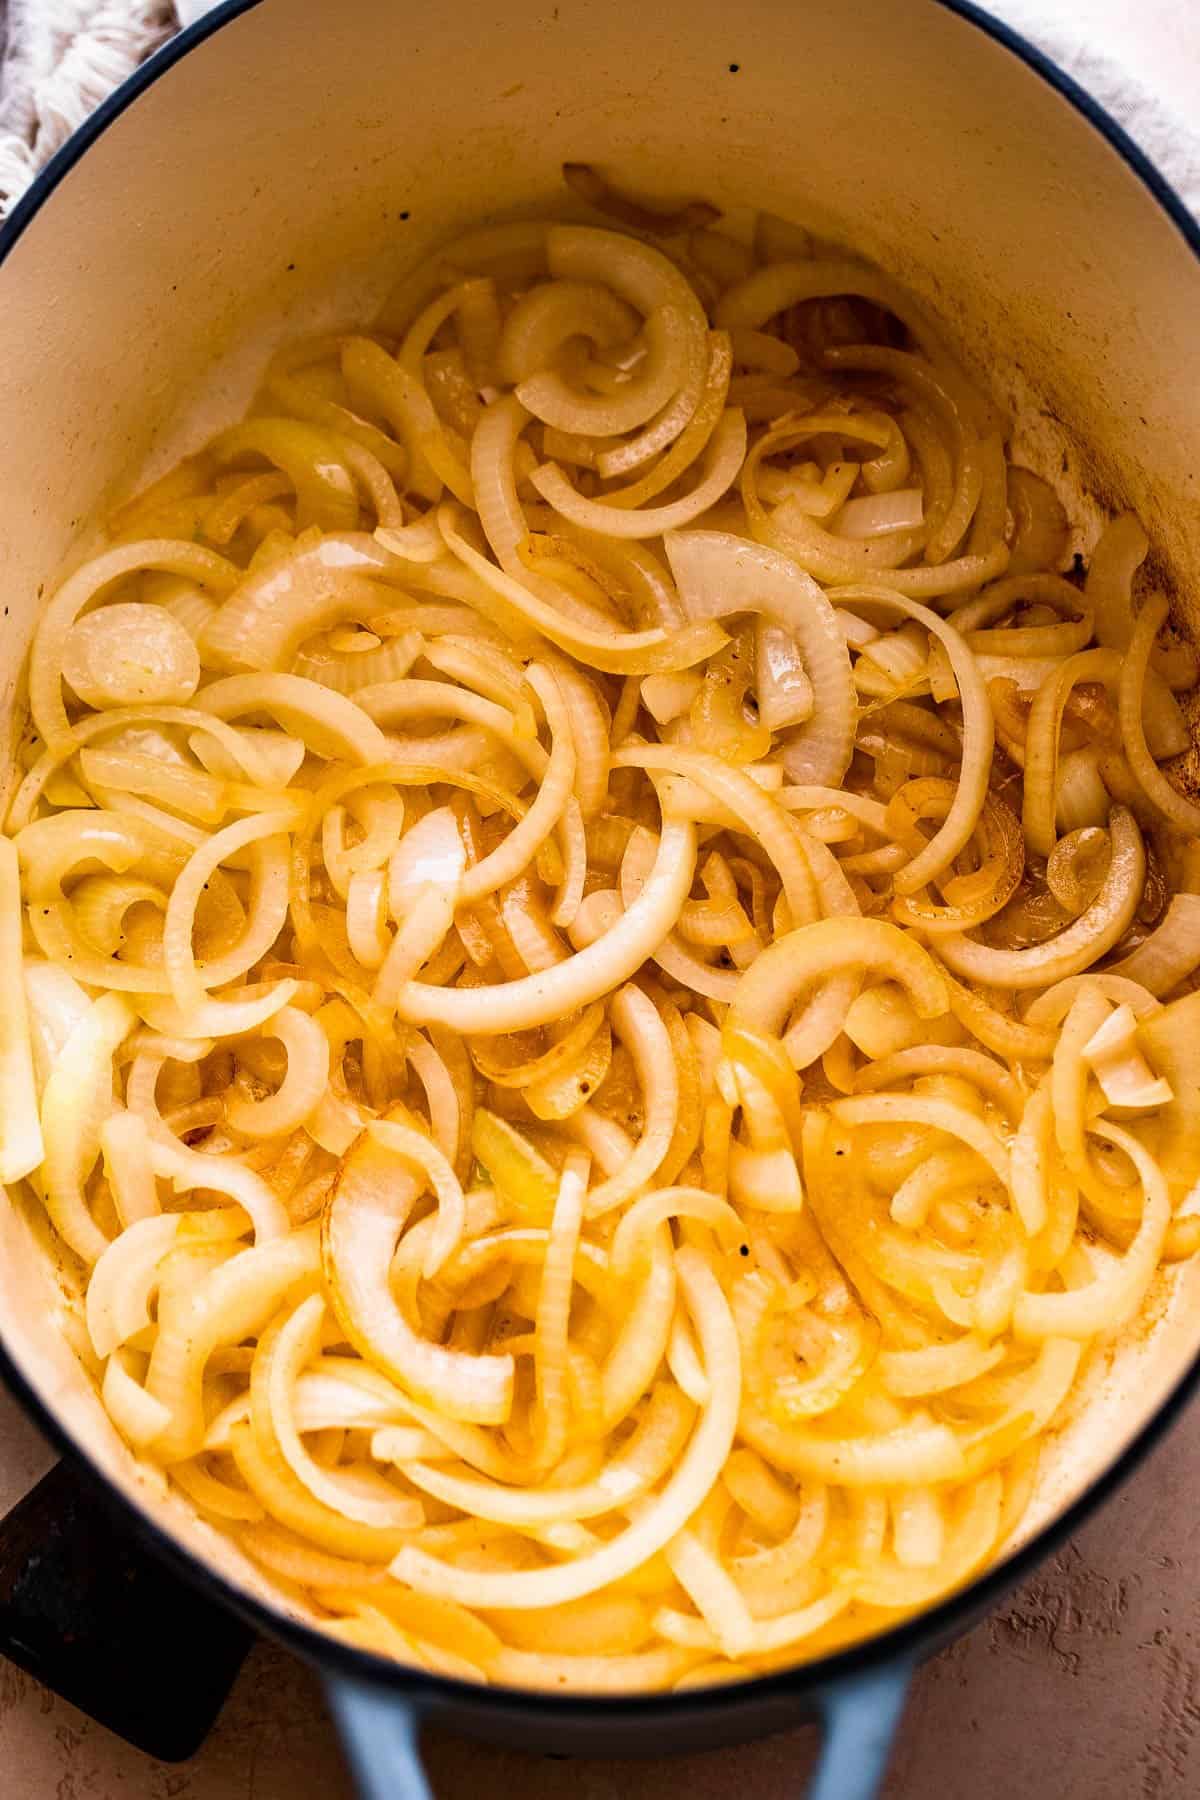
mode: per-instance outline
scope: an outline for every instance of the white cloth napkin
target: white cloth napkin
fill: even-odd
[[[176,28],[176,16],[170,0],[7,0],[7,8],[0,2],[5,29],[3,62],[0,66],[0,218],[5,214],[40,169],[90,112]]]
[[[1102,103],[1144,149],[1196,215],[1200,217],[1200,0],[1010,0],[992,0],[990,10],[1040,47]],[[133,0],[8,0],[7,39],[0,74],[0,216],[93,107],[172,31],[176,18],[188,25],[209,8],[207,0]]]
[[[1196,217],[1200,218],[1200,2],[1194,0],[1040,0],[989,0],[988,10],[1031,41],[1087,90],[1121,125],[1150,158]]]

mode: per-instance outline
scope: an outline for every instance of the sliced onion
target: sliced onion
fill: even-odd
[[[256,1246],[284,1236],[290,1231],[290,1220],[281,1201],[259,1174],[245,1164],[231,1158],[207,1155],[194,1151],[175,1141],[151,1135],[148,1140],[148,1160],[155,1175],[171,1181],[177,1192],[200,1190],[225,1194],[245,1211],[254,1230]]]
[[[629,380],[609,395],[590,394],[570,386],[560,372],[544,368],[519,383],[515,397],[534,417],[559,430],[580,434],[615,435],[643,426],[685,383],[699,359],[691,314],[669,304],[654,308],[645,321],[645,356]]]
[[[389,1290],[388,1271],[395,1247],[421,1191],[421,1181],[410,1172],[410,1160],[379,1139],[362,1142],[343,1165],[323,1224],[323,1256],[332,1304],[349,1339],[362,1355],[414,1396],[452,1419],[489,1424],[503,1423],[512,1405],[513,1363],[511,1356],[474,1356],[447,1349],[415,1334]]]
[[[1158,631],[1168,618],[1168,601],[1159,596],[1147,600],[1138,617],[1125,651],[1119,686],[1119,714],[1125,752],[1138,783],[1157,810],[1181,831],[1192,834],[1200,832],[1200,806],[1186,798],[1160,771],[1148,750],[1143,723],[1143,697],[1148,661]]]
[[[181,1230],[186,1234],[189,1227],[200,1230],[218,1219],[215,1214],[174,1214],[159,1214],[132,1222],[105,1250],[94,1269],[86,1297],[87,1328],[97,1357],[105,1358],[151,1324],[151,1305],[158,1282],[159,1265],[178,1240]]]
[[[651,463],[650,469],[637,480],[604,496],[605,504],[626,508],[639,505],[667,489],[705,449],[724,411],[732,370],[732,353],[726,333],[710,333],[706,359],[691,371],[676,395],[643,430],[619,445],[597,452],[596,466],[607,481]],[[549,444],[543,444],[548,458],[554,454]]]
[[[260,1402],[269,1413],[271,1431],[291,1472],[318,1502],[350,1520],[383,1530],[409,1530],[424,1522],[424,1509],[413,1497],[400,1493],[370,1467],[357,1471],[328,1470],[319,1465],[304,1444],[298,1426],[294,1399],[302,1371],[317,1356],[326,1304],[319,1294],[305,1298],[260,1351],[265,1365],[251,1378],[251,1416]]]
[[[821,920],[792,931],[763,952],[742,977],[729,1016],[729,1024],[772,1037],[780,1036],[789,1011],[805,988],[839,969],[877,969],[906,988],[920,1017],[930,1020],[947,1012],[950,996],[934,960],[901,929],[880,920],[835,918]]]
[[[755,780],[711,753],[663,746],[628,746],[616,752],[612,759],[614,768],[632,767],[666,771],[686,777],[713,797],[732,814],[736,827],[756,838],[779,872],[793,921],[810,921],[816,913],[812,876],[793,827]],[[688,811],[688,807],[667,801],[667,811]]]
[[[140,704],[180,704],[188,701],[199,683],[200,665],[195,645],[183,626],[161,607],[132,602],[108,605],[79,619],[69,630],[62,652],[62,675],[81,700],[98,709]]]
[[[1188,892],[1173,895],[1162,922],[1128,956],[1110,966],[1107,973],[1135,982],[1157,997],[1166,995],[1200,966],[1200,896]]]
[[[227,1103],[226,1117],[233,1129],[253,1138],[276,1136],[295,1129],[313,1112],[323,1096],[329,1079],[329,1042],[314,1019],[292,1007],[282,1007],[268,1023],[267,1034],[281,1042],[287,1054],[287,1072],[278,1090],[270,1098],[254,1101],[236,1098]]]
[[[163,932],[163,955],[175,1001],[184,1010],[207,999],[205,989],[242,974],[261,958],[277,939],[287,914],[288,892],[286,841],[280,830],[293,822],[289,814],[269,813],[244,819],[212,836],[194,853],[176,880],[167,908]],[[209,880],[229,855],[251,844],[259,846],[255,867],[256,887],[244,934],[232,952],[202,965],[196,962],[192,942],[197,903]]]
[[[1158,1263],[1171,1215],[1167,1184],[1157,1163],[1133,1133],[1111,1123],[1097,1120],[1090,1129],[1125,1152],[1134,1165],[1143,1188],[1144,1198],[1141,1220],[1135,1238],[1116,1266],[1098,1275],[1093,1281],[1061,1294],[1021,1294],[1014,1313],[1014,1329],[1020,1337],[1035,1339],[1059,1337],[1086,1338],[1115,1331],[1133,1315],[1145,1294]]]
[[[1148,553],[1149,541],[1134,514],[1125,513],[1106,526],[1092,552],[1085,591],[1089,603],[1094,610],[1096,638],[1100,645],[1123,651],[1133,632],[1131,588],[1134,575]]]
[[[628,984],[615,993],[610,1008],[613,1025],[633,1058],[642,1088],[645,1125],[633,1154],[617,1172],[590,1190],[587,1205],[589,1218],[599,1216],[622,1204],[649,1183],[665,1157],[675,1132],[679,1107],[679,1087],[672,1042],[655,1005],[639,988]]]
[[[392,939],[387,927],[388,905],[387,877],[381,869],[357,871],[349,877],[346,896],[346,932],[351,953],[365,968],[378,969],[386,958]]]
[[[527,1526],[590,1518],[636,1503],[663,1477],[681,1452],[691,1420],[690,1408],[680,1395],[664,1383],[654,1388],[637,1430],[593,1482],[576,1486],[558,1486],[523,1491],[500,1487],[420,1462],[404,1464],[404,1474],[415,1486],[463,1512],[501,1524]]]
[[[708,322],[692,286],[663,253],[618,233],[577,226],[551,226],[546,234],[546,254],[551,274],[559,279],[595,281],[615,292],[645,316],[661,305],[677,308],[682,315],[693,350],[689,361],[702,352]]]
[[[832,530],[848,538],[872,538],[899,531],[914,531],[925,523],[921,490],[916,488],[899,489],[863,496],[848,501],[832,520]]]
[[[387,761],[387,741],[365,712],[350,699],[296,676],[272,673],[249,676],[233,676],[214,682],[197,696],[197,706],[224,721],[258,711],[269,712],[318,754],[362,764]]]
[[[590,667],[622,673],[669,672],[699,663],[722,647],[726,639],[717,626],[686,628],[672,635],[662,629],[634,632],[600,632],[581,626],[539,601],[529,590],[489,563],[461,535],[456,518],[444,511],[441,524],[448,548],[487,588],[499,596],[512,615]]]
[[[217,592],[227,591],[239,577],[234,565],[212,552],[190,543],[156,539],[118,546],[83,564],[59,588],[40,619],[32,647],[29,680],[30,705],[36,727],[45,744],[52,749],[70,730],[61,692],[63,653],[74,622],[90,603],[118,579],[145,568],[164,569],[193,578]]]
[[[44,1089],[45,1078],[35,1086],[35,1045],[40,1041],[48,1048],[45,1030],[36,1023],[38,1010],[35,1003],[35,1034],[31,1034],[29,1011],[30,964],[22,968],[22,910],[18,850],[10,838],[0,838],[0,978],[8,993],[0,1023],[0,1185],[20,1181],[43,1162],[44,1146],[38,1111],[38,1085]],[[50,1008],[42,1006],[43,1018]]]
[[[466,862],[466,853],[454,814],[448,807],[440,807],[426,814],[407,831],[390,859],[388,867],[388,904],[392,917],[401,922],[406,918],[419,894],[429,885],[448,888],[457,893]]]
[[[402,1550],[391,1565],[393,1575],[416,1590],[476,1606],[527,1609],[557,1605],[593,1592],[637,1568],[671,1540],[709,1492],[732,1445],[737,1422],[740,1369],[738,1342],[726,1299],[699,1253],[683,1248],[675,1259],[695,1325],[711,1386],[709,1402],[668,1483],[630,1525],[601,1548],[554,1567],[515,1573],[462,1570],[411,1547]]]
[[[966,1109],[940,1099],[914,1094],[878,1094],[836,1100],[830,1104],[834,1118],[850,1126],[890,1122],[924,1124],[958,1138],[986,1162],[999,1181],[1007,1188],[1011,1184],[1008,1153],[996,1134]]]
[[[123,1227],[159,1214],[161,1209],[155,1176],[149,1162],[147,1147],[147,1127],[145,1121],[135,1113],[127,1111],[112,1114],[101,1128],[100,1138],[105,1171],[119,1218]]]
[[[655,507],[617,510],[579,495],[556,464],[546,463],[533,471],[531,482],[555,509],[580,528],[620,538],[653,538],[682,527],[710,509],[730,488],[746,455],[746,416],[737,408],[725,410],[703,454],[700,478],[688,495]]]
[[[791,736],[783,755],[793,781],[837,785],[845,773],[854,744],[855,705],[849,658],[835,612],[816,583],[786,557],[726,533],[693,531],[674,533],[666,539],[667,555],[686,610],[693,619],[706,620],[746,611],[761,613],[793,635],[818,704],[811,719]]]
[[[638,327],[637,313],[607,287],[596,283],[560,281],[533,287],[516,302],[505,321],[497,358],[497,373],[500,381],[513,387],[551,362],[557,351],[572,337],[583,336],[600,348],[610,348],[633,336]]]
[[[1084,970],[1117,943],[1131,923],[1141,896],[1145,873],[1145,851],[1136,822],[1126,809],[1117,807],[1110,816],[1112,855],[1108,873],[1093,903],[1057,936],[1025,950],[1001,950],[955,934],[941,937],[937,951],[953,972],[985,985],[1007,989],[1042,987]]]
[[[897,874],[895,886],[900,894],[910,894],[943,871],[969,840],[983,808],[994,749],[994,722],[987,688],[969,651],[958,632],[935,613],[907,598],[889,594],[885,588],[859,586],[842,589],[836,597],[853,603],[867,601],[915,619],[941,643],[949,659],[957,683],[963,710],[962,761],[955,801],[934,838]]]
[[[794,636],[783,627],[763,620],[756,629],[755,690],[760,722],[768,731],[775,732],[803,724],[811,718],[815,709],[814,691]]]
[[[607,933],[566,961],[540,973],[497,985],[474,988],[442,989],[410,980],[397,999],[397,1013],[413,1024],[443,1024],[463,1033],[493,1036],[546,1023],[581,1008],[629,978],[664,940],[691,886],[695,862],[695,831],[690,823],[668,820],[664,826],[655,865],[639,896]]]
[[[399,335],[407,330],[413,318],[456,272],[484,273],[517,281],[534,280],[545,273],[547,226],[543,220],[476,227],[444,245],[402,278],[381,309],[379,329]]]
[[[88,1264],[96,1262],[110,1240],[95,1222],[85,1200],[84,1186],[99,1154],[101,1126],[114,1107],[112,1084],[114,1055],[129,1032],[133,1018],[131,1005],[124,995],[109,992],[94,1002],[71,1034],[50,1073],[42,1096],[41,1119],[46,1151],[41,1173],[47,1212],[65,1242]]]

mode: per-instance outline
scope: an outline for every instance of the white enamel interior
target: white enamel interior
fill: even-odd
[[[1096,500],[1134,504],[1148,526],[1183,623],[1200,584],[1200,337],[1200,263],[1149,191],[1091,125],[1013,54],[932,0],[857,0],[853,7],[785,7],[776,0],[677,0],[659,7],[598,8],[591,0],[514,0],[502,9],[467,0],[415,12],[383,0],[265,0],[192,51],[119,117],[51,195],[0,268],[1,705],[14,733],[22,722],[16,682],[43,584],[102,502],[239,412],[271,344],[306,329],[367,316],[399,271],[465,222],[563,207],[560,162],[589,159],[644,192],[770,207],[877,259],[927,301],[1016,414],[1021,453],[1056,478],[1091,539]],[[0,1197],[0,1337],[32,1388],[109,1475],[190,1545],[263,1594],[267,1585],[135,1464],[116,1438],[58,1329],[75,1304],[37,1223]],[[1087,1400],[1048,1458],[1030,1520],[1041,1524],[1111,1462],[1200,1352],[1200,1264],[1159,1281],[1151,1318],[1094,1364]]]

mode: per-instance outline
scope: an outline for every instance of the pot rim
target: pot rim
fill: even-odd
[[[486,1714],[545,1713],[558,1725],[596,1725],[659,1715],[681,1723],[691,1716],[733,1715],[751,1705],[798,1698],[889,1665],[905,1666],[963,1631],[1091,1517],[1159,1443],[1200,1387],[1200,1341],[1192,1362],[1115,1460],[1028,1542],[941,1601],[882,1633],[820,1658],[767,1675],[678,1692],[646,1691],[620,1695],[557,1694],[551,1691],[472,1683],[396,1663],[343,1642],[260,1601],[185,1547],[131,1499],[75,1440],[18,1368],[0,1334],[0,1378],[53,1447],[83,1474],[136,1536],[207,1597],[323,1670],[403,1694],[422,1710],[463,1703]],[[0,228],[0,266],[62,181],[111,124],[194,48],[263,0],[223,0],[166,42],[91,113],[33,180]],[[971,0],[929,0],[987,35],[1053,89],[1106,141],[1150,193],[1200,263],[1200,224],[1160,169],[1098,100],[1033,42]]]

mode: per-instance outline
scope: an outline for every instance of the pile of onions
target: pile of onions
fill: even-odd
[[[29,660],[32,737],[0,846],[0,1179],[30,1184],[78,1280],[77,1350],[126,1441],[330,1632],[385,1655],[469,1680],[605,1692],[704,1685],[827,1652],[949,1592],[1003,1550],[1033,1492],[1040,1442],[1070,1396],[1086,1347],[1136,1316],[1161,1263],[1197,1248],[1200,810],[1161,764],[1189,746],[1176,695],[1196,678],[1195,658],[1163,637],[1166,601],[1133,593],[1147,541],[1129,516],[1108,527],[1083,585],[1068,576],[1069,524],[1050,486],[1006,459],[1004,425],[907,298],[866,264],[815,257],[800,230],[766,217],[750,240],[721,232],[707,206],[658,215],[573,168],[571,184],[643,234],[540,222],[475,230],[406,280],[374,328],[285,347],[270,365],[252,414],[121,509],[47,602]]]

